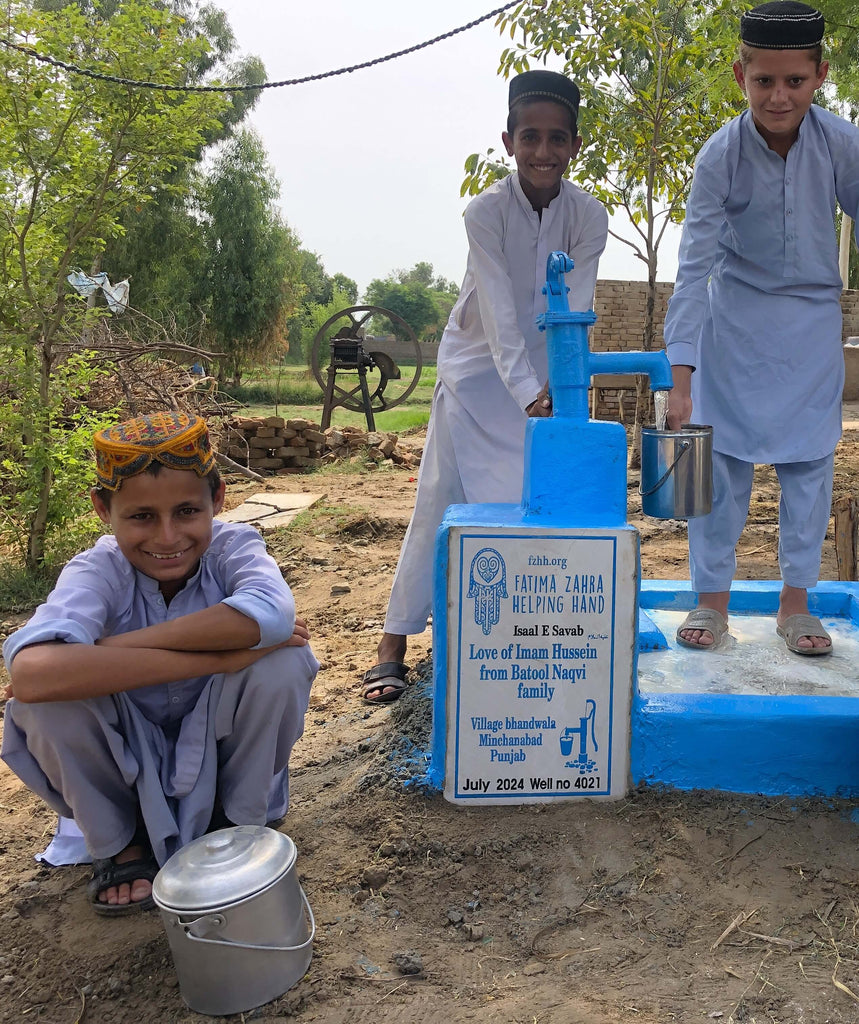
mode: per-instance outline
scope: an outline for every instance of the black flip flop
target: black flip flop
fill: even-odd
[[[107,917],[122,916],[152,909],[155,905],[151,894],[142,900],[123,904],[112,904],[98,900],[99,894],[110,888],[126,883],[130,884],[139,879],[153,881],[160,868],[151,852],[148,856],[117,864],[114,858],[97,859],[93,861],[91,878],[87,884],[87,893],[91,906],[96,913]]]
[[[364,674],[362,682],[362,697],[365,703],[370,704],[390,703],[400,698],[405,690],[407,685],[405,680],[409,669],[405,664],[394,662],[388,662],[373,666]],[[367,694],[385,687],[394,687],[391,691],[372,698]]]

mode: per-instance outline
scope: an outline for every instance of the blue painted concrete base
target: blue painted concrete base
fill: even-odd
[[[689,790],[698,788],[771,795],[859,797],[859,699],[848,696],[772,696],[718,693],[642,693],[637,685],[633,696],[631,766],[633,783]],[[809,593],[811,613],[843,618],[859,631],[859,583],[821,583]],[[775,615],[781,583],[777,581],[736,583],[732,589],[730,612]],[[645,615],[649,609],[692,609],[696,598],[689,585],[672,581],[644,581],[641,589],[640,606]]]

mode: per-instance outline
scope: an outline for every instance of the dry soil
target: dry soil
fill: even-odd
[[[414,500],[413,470],[353,468],[343,473],[277,479],[273,489],[324,491],[326,497],[300,531],[271,535],[270,544],[314,633],[313,645],[323,665],[311,697],[305,733],[293,756],[291,812],[282,827],[298,844],[299,872],[319,922],[313,961],[305,978],[280,999],[229,1021],[364,1022],[567,1024],[735,1022],[763,1024],[842,1024],[859,1021],[859,830],[850,804],[697,793],[637,791],[616,803],[563,803],[515,808],[460,809],[404,783],[410,757],[423,748],[429,721],[430,633],[411,645],[412,685],[402,701],[386,707],[367,708],[356,698],[361,673],[373,660],[396,557]],[[0,1021],[104,1024],[206,1021],[182,1003],[163,928],[157,914],[106,922],[92,914],[85,900],[86,867],[48,869],[32,860],[51,834],[55,818],[3,768],[0,779]],[[739,555],[742,577],[776,579],[777,501],[773,474],[761,469]],[[643,573],[654,578],[686,578],[685,534],[680,525],[641,520],[631,478],[630,517],[641,529]],[[848,416],[836,468],[836,494],[859,494],[859,422]],[[259,487],[237,478],[228,485],[231,506]],[[837,578],[832,535],[825,547],[823,579]]]

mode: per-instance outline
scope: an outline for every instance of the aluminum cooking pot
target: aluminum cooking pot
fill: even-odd
[[[153,896],[165,926],[183,999],[192,1010],[209,1015],[230,1015],[257,1007],[283,994],[303,976],[311,960],[315,926],[312,911],[295,873],[297,850],[289,836],[262,826],[237,826],[208,834],[180,849],[161,869],[153,882]]]
[[[652,517],[664,519],[685,519],[705,515],[711,511],[713,480],[712,465],[713,427],[708,425],[686,424],[678,431],[642,427],[641,450],[641,481],[642,513]]]

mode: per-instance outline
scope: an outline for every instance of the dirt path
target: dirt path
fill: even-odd
[[[355,700],[360,673],[371,663],[401,538],[411,510],[415,485],[411,472],[396,470],[278,479],[277,489],[325,491],[326,499],[303,533],[272,537],[271,545],[313,630],[315,650],[323,663],[292,772],[293,806],[284,828],[298,845],[300,873],[319,922],[313,962],[307,976],[282,999],[230,1021],[280,1021],[535,1024],[660,1024],[711,1021],[765,1024],[842,1024],[859,1021],[859,834],[849,806],[699,794],[635,792],[619,803],[461,809],[401,785],[392,769],[408,742],[426,734],[429,704],[420,683],[392,707],[369,709]],[[91,914],[84,899],[85,868],[45,869],[31,859],[52,831],[53,818],[4,768],[0,773],[0,1021],[69,1024],[84,1019],[89,1024],[203,1022],[182,1004],[162,927],[156,915],[107,923]],[[777,510],[773,474],[759,472],[749,525],[739,547],[742,577],[775,578]],[[641,529],[643,571],[652,578],[687,577],[683,528],[641,519],[633,509],[631,517]],[[859,494],[859,416],[854,416],[837,455],[836,494]],[[425,680],[429,675],[429,632],[414,643],[410,660]],[[832,538],[826,545],[823,578],[836,578]],[[254,487],[231,482],[228,502],[238,504]]]

